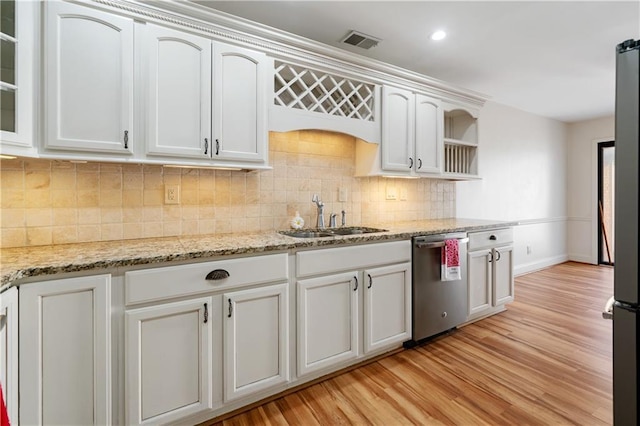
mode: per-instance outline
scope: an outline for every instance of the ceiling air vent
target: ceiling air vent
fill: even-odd
[[[377,38],[355,31],[350,31],[342,41],[344,43],[359,47],[367,50],[373,47],[376,47],[381,40]]]

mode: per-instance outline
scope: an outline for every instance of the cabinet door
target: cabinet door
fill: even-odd
[[[298,281],[297,286],[298,311],[297,356],[297,368],[299,376],[354,358],[358,356],[358,311],[357,296],[358,288],[362,283],[356,271],[311,279]]]
[[[364,290],[364,349],[365,353],[397,343],[411,339],[411,263],[404,263],[399,265],[377,268],[364,271],[364,280],[363,284]]]
[[[19,290],[20,376],[20,423],[29,425],[62,424],[102,425],[111,423],[111,376],[110,293],[111,279],[109,275],[95,276],[58,280],[22,285]]]
[[[491,250],[480,250],[468,252],[468,311],[469,317],[474,317],[479,315],[491,308],[492,300],[491,292],[492,288],[492,275]]]
[[[18,351],[18,291],[17,287],[13,287],[0,295],[0,381],[9,419],[12,424],[20,424],[18,418],[18,370],[19,366]]]
[[[418,94],[416,97],[416,131],[415,142],[416,158],[415,169],[417,173],[432,174],[441,174],[444,156],[443,149],[443,135],[442,131],[443,123],[443,114],[440,101],[439,100]]]
[[[133,122],[133,20],[73,4],[55,1],[46,3],[46,23],[45,40],[47,103],[46,119],[47,133],[46,148],[130,154],[134,135]]]
[[[142,48],[146,55],[147,111],[147,152],[153,154],[207,158],[211,156],[211,80],[212,76],[211,53],[211,40],[175,30],[148,24],[141,27],[145,40]]]
[[[215,138],[213,149],[213,158],[218,159],[257,162],[266,162],[266,148],[268,135],[267,126],[267,95],[272,95],[272,91],[268,93],[268,72],[270,59],[263,54],[219,43],[214,44],[214,116],[213,125]]]
[[[211,408],[211,362],[212,354],[211,335],[212,323],[217,320],[212,314],[214,306],[214,299],[210,297],[201,298],[126,311],[126,381],[125,399],[127,403],[127,418],[129,424],[152,424],[176,421],[186,416]]]
[[[493,265],[493,305],[495,306],[504,304],[508,302],[513,301],[514,297],[513,259],[513,246],[504,246],[493,249],[493,256],[494,260]]]
[[[382,169],[388,171],[397,171],[409,173],[413,166],[415,131],[414,123],[415,117],[415,104],[414,95],[409,91],[385,86],[383,87],[382,120]]]
[[[289,342],[288,335],[288,284],[282,284],[228,293],[224,294],[223,299],[226,305],[223,311],[225,315],[224,353],[225,391],[225,401],[232,400],[288,381],[289,364],[288,359]]]
[[[0,28],[0,35],[2,46],[2,71],[0,75],[0,145],[3,154],[13,154],[17,155],[33,153],[34,99],[34,65],[36,57],[35,29],[39,27],[35,9],[39,6],[36,2],[4,0],[0,9],[2,24]]]

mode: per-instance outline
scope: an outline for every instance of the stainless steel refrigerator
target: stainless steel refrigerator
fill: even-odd
[[[639,278],[640,224],[639,218],[640,208],[640,55],[640,40],[627,40],[617,46],[616,79],[615,144],[615,254],[613,320],[613,373],[614,425],[621,426],[638,424],[638,364],[639,322],[638,309]]]

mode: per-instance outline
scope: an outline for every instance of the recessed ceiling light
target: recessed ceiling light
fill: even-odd
[[[431,34],[430,38],[435,41],[438,41],[443,39],[446,37],[446,33],[444,31],[440,30],[438,30]]]

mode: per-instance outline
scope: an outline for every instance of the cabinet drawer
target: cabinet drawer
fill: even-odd
[[[502,229],[498,229],[487,231],[469,233],[469,242],[468,249],[469,251],[486,248],[495,247],[507,244],[511,244],[513,241],[513,228],[504,228]]]
[[[233,259],[134,271],[125,273],[125,303],[128,305],[171,298],[234,288],[263,283],[288,280],[288,257],[286,253]],[[226,271],[229,276],[216,279],[206,279],[207,275],[216,270]],[[228,275],[220,271],[217,275]]]
[[[302,277],[370,267],[407,261],[411,260],[411,240],[346,247],[325,249],[300,252],[296,254],[296,277]]]

